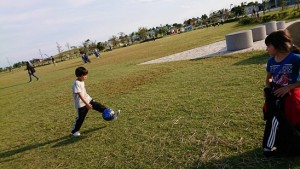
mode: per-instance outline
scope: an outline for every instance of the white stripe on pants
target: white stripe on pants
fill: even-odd
[[[273,117],[272,121],[272,125],[270,134],[268,140],[267,145],[269,148],[273,148],[274,146],[275,141],[276,137],[276,135],[278,124],[278,119],[277,121],[276,117]]]

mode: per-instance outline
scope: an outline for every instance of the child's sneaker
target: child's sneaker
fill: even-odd
[[[265,156],[266,157],[279,157],[280,155],[278,152],[276,147],[271,148],[273,149],[265,148],[263,149],[263,153]]]
[[[81,136],[80,135],[80,132],[78,131],[74,133],[73,132],[72,136],[77,137]]]

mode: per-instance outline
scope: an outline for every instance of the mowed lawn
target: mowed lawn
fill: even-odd
[[[153,41],[115,50],[111,52],[103,53],[99,60],[91,56],[92,63],[84,65],[89,71],[86,87],[89,94],[96,100],[114,109],[121,109],[121,115],[116,121],[108,122],[102,120],[101,114],[94,111],[90,111],[81,129],[82,136],[76,138],[70,137],[70,131],[76,116],[72,95],[71,85],[75,78],[74,71],[76,67],[83,66],[80,58],[42,67],[36,69],[40,80],[27,83],[28,77],[27,72],[22,68],[13,72],[0,74],[0,105],[1,109],[0,118],[1,138],[0,147],[0,168],[110,168],[213,168],[300,168],[300,158],[292,158],[268,159],[261,154],[261,143],[264,126],[262,115],[263,96],[262,92],[265,76],[265,64],[268,58],[266,51],[260,51],[202,59],[150,65],[138,65],[139,63],[197,47],[224,39],[225,34],[253,27],[238,27],[235,22],[215,28],[202,29]]]

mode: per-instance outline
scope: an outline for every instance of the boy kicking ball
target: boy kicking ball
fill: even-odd
[[[87,94],[84,81],[87,79],[88,70],[83,67],[79,67],[75,70],[75,74],[77,78],[73,83],[72,87],[75,106],[78,115],[75,121],[75,124],[71,132],[72,135],[76,137],[81,135],[79,131],[89,110],[92,109],[102,113],[102,116],[104,120],[108,121],[115,120],[118,116],[120,114],[120,110],[119,110],[115,112],[112,110],[99,103],[94,100]]]

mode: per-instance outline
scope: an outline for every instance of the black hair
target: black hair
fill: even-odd
[[[77,69],[76,67],[75,73],[76,77],[80,77],[88,74],[88,70],[84,67],[78,67]]]
[[[280,31],[271,32],[273,33],[269,34],[265,40],[265,44],[268,46],[269,45],[273,45],[275,49],[282,53],[289,52],[291,52],[293,44],[292,45],[292,40],[288,31],[278,30]]]

